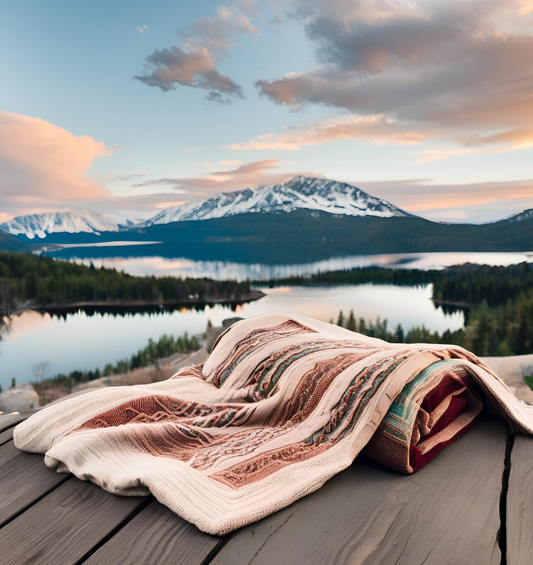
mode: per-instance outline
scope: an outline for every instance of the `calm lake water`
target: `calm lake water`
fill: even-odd
[[[0,343],[0,383],[5,391],[14,376],[19,383],[33,380],[32,365],[48,361],[50,375],[77,370],[103,368],[105,364],[129,356],[147,344],[149,338],[157,339],[164,333],[180,335],[187,331],[190,335],[204,332],[209,318],[214,325],[220,325],[224,318],[235,316],[250,317],[271,312],[281,312],[306,315],[326,321],[337,318],[340,308],[347,314],[352,307],[355,315],[372,321],[379,317],[388,320],[390,328],[400,323],[406,328],[424,324],[433,330],[443,331],[461,328],[464,321],[462,311],[447,315],[431,301],[432,285],[419,288],[382,285],[351,285],[339,287],[284,287],[262,290],[268,295],[257,301],[240,306],[234,311],[225,306],[206,307],[203,311],[187,310],[149,314],[140,313],[123,316],[104,314],[88,315],[81,312],[61,318],[30,311],[14,318],[10,330]]]
[[[219,280],[267,280],[292,276],[304,276],[321,272],[349,269],[356,267],[377,266],[392,268],[441,269],[448,266],[469,263],[506,266],[523,262],[533,262],[533,252],[523,253],[421,253],[336,257],[310,263],[302,263],[277,265],[238,263],[222,261],[198,261],[177,257],[172,259],[159,257],[128,257],[125,250],[125,256],[119,257],[71,259],[89,266],[92,261],[95,266],[104,266],[140,276],[148,275],[163,276],[169,275],[179,277],[207,277]]]
[[[327,321],[337,318],[340,308],[347,314],[353,308],[355,315],[370,320],[387,319],[391,328],[401,323],[405,329],[423,324],[433,331],[456,330],[464,325],[463,312],[448,314],[431,302],[432,285],[419,288],[397,287],[386,285],[349,285],[333,287],[286,287],[262,290],[268,295],[258,301],[238,307],[235,312],[224,306],[206,307],[203,311],[187,310],[146,314],[139,313],[122,316],[107,314],[88,315],[80,312],[62,318],[31,312],[15,317],[8,333],[4,333],[0,342],[0,383],[5,390],[14,376],[19,383],[33,380],[33,365],[48,361],[50,375],[100,367],[131,355],[147,344],[149,338],[157,339],[164,333],[180,335],[186,331],[191,335],[204,332],[209,318],[214,325],[220,325],[223,319],[236,315],[247,317],[273,312],[301,314]],[[334,258],[308,264],[280,265],[248,264],[153,257],[136,258],[118,257],[92,260],[96,266],[103,265],[137,275],[163,275],[262,280],[293,275],[302,275],[360,266],[379,265],[396,268],[438,268],[468,262],[496,265],[508,265],[533,260],[532,253],[431,253]]]

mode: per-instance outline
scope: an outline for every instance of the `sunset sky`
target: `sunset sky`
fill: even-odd
[[[492,221],[533,206],[533,0],[288,0],[279,3],[268,0],[197,1],[95,0],[88,2],[24,0],[2,3],[0,10],[0,222],[22,214],[74,207],[141,218],[167,206],[229,190],[272,183],[300,173],[350,182],[407,210],[435,220],[477,222]]]

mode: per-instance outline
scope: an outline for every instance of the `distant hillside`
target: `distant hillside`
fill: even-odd
[[[0,225],[0,230],[16,235],[20,241],[40,246],[48,252],[60,257],[159,256],[211,260],[275,263],[312,261],[335,256],[365,254],[424,252],[450,252],[533,251],[533,210],[527,210],[501,221],[485,225],[449,224],[430,221],[410,214],[388,202],[370,195],[352,185],[332,180],[298,176],[281,183],[219,194],[212,197],[163,210],[146,223],[134,224],[120,217],[76,210],[19,217]],[[159,242],[155,245],[90,247],[54,248],[55,244],[84,245],[118,242]]]
[[[23,241],[12,235],[7,233],[0,232],[0,250],[9,251],[25,251],[29,250],[29,245]]]
[[[441,224],[414,217],[400,217],[388,218],[340,216],[316,211],[298,210],[290,213],[272,214],[248,214],[201,221],[185,221],[132,230],[118,234],[103,234],[99,237],[89,234],[73,234],[67,238],[55,234],[47,238],[47,243],[91,243],[123,240],[164,242],[160,244],[118,248],[80,248],[66,249],[53,254],[64,257],[73,256],[101,257],[114,255],[184,257],[201,260],[218,260],[273,263],[312,261],[327,257],[355,254],[370,254],[420,252],[528,251],[533,249],[533,218],[517,222],[505,220],[491,224],[478,225],[464,224]]]

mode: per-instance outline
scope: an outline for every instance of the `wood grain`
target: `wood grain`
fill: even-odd
[[[123,497],[110,494],[94,484],[72,478],[54,490],[0,530],[1,540],[0,565],[19,565],[30,561],[34,565],[48,565],[52,564],[73,565],[82,559],[86,554],[124,521],[146,499],[142,497]]]
[[[23,452],[17,449],[12,441],[0,446],[0,527],[17,514],[54,488],[66,481],[70,475],[60,474],[44,465],[43,455]]]
[[[531,565],[533,558],[533,475],[532,467],[533,457],[533,438],[516,433],[511,453],[507,503],[507,522],[506,526],[507,542],[507,565]]]
[[[4,444],[13,439],[13,434],[14,428],[10,428],[2,432],[0,432],[0,446]]]
[[[15,414],[0,415],[0,432],[12,427],[26,419],[29,416],[23,415],[17,413]]]
[[[155,501],[145,508],[138,514],[84,563],[84,565],[99,565],[103,563],[111,563],[115,565],[156,565],[160,564],[171,565],[199,565],[204,562],[213,551],[214,553],[222,542],[221,538],[203,533],[198,528],[187,522],[159,503]]]
[[[448,447],[423,469],[414,475],[404,476],[362,457],[349,468],[333,478],[320,489],[287,508],[235,533],[212,562],[213,565],[275,564],[333,564],[374,565],[388,563],[400,565],[466,565],[500,564],[501,555],[498,542],[500,524],[499,507],[508,427],[501,421],[489,417],[479,422],[463,437]]]

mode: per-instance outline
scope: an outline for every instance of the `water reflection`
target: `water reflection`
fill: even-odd
[[[89,266],[91,262],[96,266],[104,266],[126,272],[133,275],[142,276],[146,275],[188,277],[207,277],[219,280],[226,280],[230,279],[263,281],[291,276],[304,276],[321,272],[349,269],[357,267],[378,266],[393,268],[440,269],[445,267],[469,262],[473,263],[504,266],[533,261],[533,254],[529,253],[412,253],[408,254],[400,254],[336,257],[308,263],[300,263],[272,265],[257,263],[253,264],[222,261],[197,261],[184,258],[136,257],[77,258],[71,259]]]
[[[227,306],[217,305],[200,308],[117,315],[98,312],[89,313],[79,311],[61,316],[28,312],[14,317],[11,332],[0,345],[0,383],[5,390],[14,376],[21,383],[32,379],[32,367],[40,363],[49,362],[50,374],[75,370],[93,369],[129,356],[146,345],[149,338],[157,339],[164,333],[179,335],[187,331],[190,335],[204,332],[209,318],[214,325],[220,325],[223,319],[237,314],[246,318],[271,312],[282,312],[306,315],[326,321],[337,318],[340,308],[347,314],[351,308],[357,317],[374,320],[379,316],[389,321],[389,328],[401,323],[405,329],[423,324],[433,331],[455,330],[463,326],[463,312],[457,311],[447,315],[440,307],[436,308],[431,300],[432,285],[417,288],[386,285],[349,285],[340,287],[296,287],[264,288],[265,297],[257,301],[238,306],[233,310]]]

